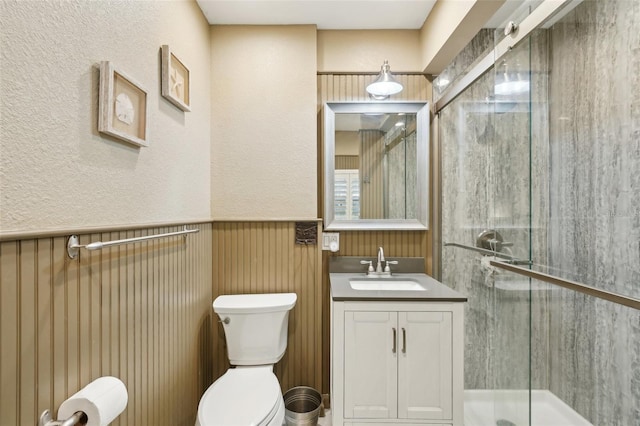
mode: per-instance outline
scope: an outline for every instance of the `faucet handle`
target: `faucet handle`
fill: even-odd
[[[360,260],[360,264],[366,265],[366,264],[370,265],[368,267],[368,272],[374,272],[374,267],[373,269],[372,261],[362,260]]]
[[[398,261],[396,260],[387,260],[385,263],[385,267],[384,272],[391,272],[390,267],[390,265],[397,265],[398,263]]]

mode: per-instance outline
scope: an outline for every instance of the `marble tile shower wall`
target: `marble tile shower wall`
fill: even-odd
[[[640,298],[640,2],[625,0],[586,1],[550,29],[550,177],[549,265],[567,273],[570,277],[607,290]],[[638,311],[562,292],[550,300],[550,389],[593,423],[599,425],[640,425],[640,315]]]
[[[388,181],[388,188],[387,192],[388,200],[388,214],[384,217],[395,219],[415,219],[417,216],[417,207],[418,203],[416,195],[417,191],[416,187],[417,181],[417,158],[416,154],[417,150],[416,136],[415,132],[406,137],[396,135],[401,141],[391,143],[385,138],[385,154],[388,167],[385,167]]]
[[[433,88],[433,94],[434,102],[438,100],[445,91],[449,87],[462,78],[465,74],[479,58],[481,58],[492,49],[494,45],[493,40],[494,34],[494,30],[490,29],[482,29],[440,74],[434,81]]]

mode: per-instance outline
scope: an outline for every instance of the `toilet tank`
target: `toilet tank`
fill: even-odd
[[[295,305],[297,298],[296,293],[276,293],[274,294],[251,294],[223,295],[216,298],[213,303],[213,308],[222,323],[224,328],[229,360],[231,365],[253,365],[274,364],[282,358],[287,347],[288,313]]]

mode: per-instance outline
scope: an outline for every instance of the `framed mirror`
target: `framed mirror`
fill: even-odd
[[[327,231],[350,230],[428,230],[429,123],[429,110],[427,102],[361,102],[353,103],[329,102],[324,105],[324,226]]]

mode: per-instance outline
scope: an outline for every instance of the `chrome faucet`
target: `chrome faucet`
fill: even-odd
[[[391,276],[390,265],[397,265],[399,261],[386,260],[384,255],[384,251],[382,247],[379,247],[377,257],[377,264],[375,270],[372,264],[374,261],[366,260],[361,260],[360,263],[364,265],[368,265],[367,276],[374,277],[387,277]],[[385,265],[383,269],[383,261]]]
[[[385,260],[383,247],[379,247],[377,256],[377,260],[376,273],[380,274],[383,273],[383,269],[382,264]]]

